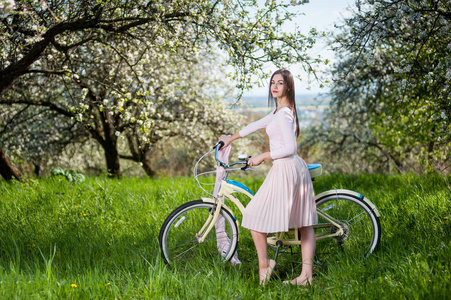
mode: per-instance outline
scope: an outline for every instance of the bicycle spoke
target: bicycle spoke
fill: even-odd
[[[354,217],[348,221],[347,221],[349,225],[354,224],[352,223],[356,223],[361,220],[364,220],[365,215],[366,217],[366,212],[362,211],[364,212],[362,212]],[[353,220],[357,219],[356,221],[352,222]]]
[[[177,257],[177,259],[181,256],[182,256],[187,253],[194,248],[198,246],[198,244],[196,245],[194,245],[186,250],[175,256],[176,259]]]

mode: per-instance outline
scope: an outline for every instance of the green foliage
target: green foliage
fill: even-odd
[[[85,181],[85,177],[83,174],[79,173],[72,169],[68,170],[65,170],[59,167],[55,167],[57,168],[52,169],[50,173],[51,176],[54,177],[62,175],[63,176],[70,182],[81,182]]]
[[[116,180],[103,177],[87,177],[85,181],[75,185],[56,177],[40,180],[30,180],[28,184],[0,181],[0,297],[6,299],[135,299],[139,298],[162,299],[299,299],[299,297],[313,299],[446,299],[451,288],[451,215],[449,177],[408,175],[387,176],[381,175],[325,175],[317,178],[314,184],[316,193],[333,188],[346,188],[358,191],[375,203],[381,213],[382,239],[380,249],[367,259],[356,259],[343,253],[316,255],[314,282],[312,287],[301,288],[282,285],[281,281],[297,275],[300,271],[300,255],[280,254],[288,257],[288,262],[279,264],[273,279],[263,288],[258,285],[257,259],[253,243],[246,230],[242,229],[243,236],[238,249],[242,264],[236,267],[214,260],[205,262],[196,273],[185,273],[164,265],[161,261],[157,239],[160,227],[167,215],[176,207],[189,200],[199,199],[202,195],[191,178],[129,179]],[[255,191],[263,179],[245,178],[244,183]]]
[[[432,1],[410,0],[390,1],[358,1],[361,5],[345,22],[340,31],[333,41],[337,46],[339,61],[332,69],[334,80],[331,92],[331,105],[328,120],[319,132],[322,140],[329,144],[328,152],[338,151],[347,155],[354,153],[373,164],[378,169],[396,169],[400,171],[417,171],[422,164],[426,169],[443,171],[450,163],[451,121],[451,64],[449,58],[451,54],[451,37],[449,33],[451,26],[451,5],[449,1]]]

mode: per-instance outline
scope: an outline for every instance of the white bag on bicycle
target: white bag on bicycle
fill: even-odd
[[[217,246],[219,251],[222,255],[230,246],[230,240],[226,233],[225,228],[225,222],[223,217],[220,214],[215,224],[215,227],[217,239]],[[215,199],[219,191],[222,179],[224,177],[225,171],[223,167],[217,166],[216,173],[216,178],[214,190],[213,195]],[[229,145],[226,147],[222,147],[218,152],[218,159],[228,165],[228,159],[230,152],[231,146]],[[238,258],[237,251],[230,260],[233,265],[241,264],[241,262]]]

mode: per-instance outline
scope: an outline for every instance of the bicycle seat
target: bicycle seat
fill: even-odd
[[[320,176],[322,173],[322,165],[320,164],[308,164],[307,166],[312,180],[316,177]]]

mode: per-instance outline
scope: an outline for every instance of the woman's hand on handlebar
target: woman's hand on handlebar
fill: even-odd
[[[231,136],[225,135],[223,135],[219,138],[218,143],[222,142],[225,144],[220,148],[224,147],[224,148],[228,146],[231,142]]]
[[[235,133],[233,136],[223,135],[220,138],[218,142],[224,142],[224,146],[222,147],[226,147],[231,144],[231,142],[242,137],[240,135],[239,133]]]
[[[262,154],[249,158],[248,163],[249,166],[257,166],[259,165],[267,159],[271,159],[270,154],[270,152],[267,152]]]

